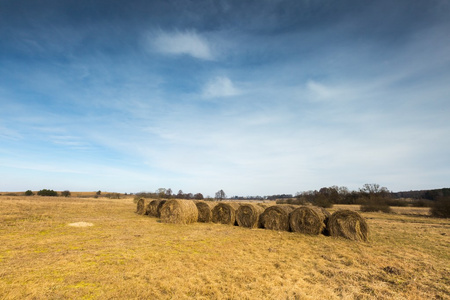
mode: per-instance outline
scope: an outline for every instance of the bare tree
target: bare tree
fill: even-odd
[[[360,192],[370,194],[368,195],[379,194],[389,193],[389,190],[385,187],[380,187],[380,185],[378,184],[365,184],[364,183],[363,188],[360,189]]]
[[[173,193],[171,188],[169,188],[165,191],[166,197],[170,199],[172,197],[172,193]]]
[[[159,198],[164,198],[166,194],[166,189],[164,188],[159,188],[156,190],[156,194],[157,194]]]
[[[391,210],[388,203],[390,196],[389,190],[385,187],[381,187],[377,184],[364,184],[362,189],[360,189],[360,193],[363,198],[366,202],[361,205],[360,210],[365,212],[376,211],[390,212]]]
[[[226,194],[225,193],[222,189],[220,190],[217,192],[216,191],[215,198],[220,201],[226,198]]]

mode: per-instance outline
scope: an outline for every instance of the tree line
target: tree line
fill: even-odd
[[[360,210],[367,212],[376,211],[391,212],[391,206],[404,206],[431,207],[431,215],[438,217],[450,218],[450,189],[446,188],[433,190],[421,191],[422,196],[410,199],[398,198],[399,193],[392,193],[386,187],[382,187],[378,184],[364,184],[363,187],[356,191],[351,191],[347,188],[338,186],[324,187],[319,190],[309,191],[297,193],[294,198],[286,199],[278,199],[276,203],[283,204],[297,204],[302,205],[309,203],[318,206],[327,208],[331,207],[335,204],[356,204],[360,205]]]
[[[159,188],[154,192],[140,192],[135,194],[135,198],[154,198],[175,199],[189,199],[202,200],[205,198],[202,193],[189,193],[191,192],[186,193],[181,190],[180,190],[175,194],[172,190],[171,188]]]
[[[135,198],[154,198],[175,199],[208,200],[212,201],[213,199],[220,201],[226,199],[227,197],[226,193],[222,189],[215,193],[215,197],[213,198],[209,195],[205,197],[202,193],[189,193],[191,192],[185,193],[181,189],[175,194],[171,188],[159,188],[154,192],[140,192],[135,194]]]

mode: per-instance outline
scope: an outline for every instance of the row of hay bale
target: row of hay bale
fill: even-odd
[[[196,222],[210,222],[229,225],[235,225],[248,228],[262,228],[281,231],[290,231],[313,235],[323,234],[366,242],[368,238],[368,227],[366,221],[357,212],[346,210],[337,211],[331,214],[323,208],[308,206],[276,205],[268,206],[263,204],[222,202],[211,202],[173,199],[174,200],[153,200],[146,204],[146,199],[139,199],[137,206],[137,213],[161,218],[161,222],[185,224]]]

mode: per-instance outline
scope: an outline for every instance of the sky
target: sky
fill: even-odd
[[[376,183],[393,191],[404,191],[450,187],[450,2],[445,0],[350,1],[318,0],[190,1],[184,0],[145,1],[85,0],[47,1],[0,0],[0,191],[18,191],[48,189],[78,191],[140,192],[168,188],[213,196],[220,188],[229,196],[288,194],[337,185],[356,190],[366,183]]]

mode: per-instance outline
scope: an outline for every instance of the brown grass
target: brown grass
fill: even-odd
[[[260,215],[264,212],[264,208],[255,204],[247,203],[245,203],[240,205],[236,212],[236,220],[238,225],[242,227],[251,228],[263,227],[262,226],[260,220]]]
[[[326,226],[325,223],[326,217],[320,208],[309,207],[303,206],[297,208],[290,213],[289,220],[290,227],[292,231],[301,233],[305,234],[316,235],[321,234],[324,230]]]
[[[236,211],[239,207],[239,203],[229,202],[220,202],[213,208],[212,213],[212,222],[215,223],[230,225],[235,225],[236,223]]]
[[[180,224],[188,224],[192,223],[197,222],[198,216],[198,210],[196,204],[191,200],[183,200],[173,199],[167,201],[163,204],[161,208],[160,213],[161,222],[165,223]]]
[[[327,225],[327,229],[330,235],[334,237],[341,237],[352,240],[357,241],[368,241],[369,229],[367,222],[365,220],[358,212],[349,210],[340,210],[333,213],[329,218]]]
[[[208,223],[212,221],[212,210],[215,206],[217,204],[216,202],[208,201],[196,201],[195,203],[197,207],[198,211],[198,222]]]
[[[431,215],[429,207],[391,207],[392,213],[395,214],[404,215],[425,216],[429,216]],[[336,204],[329,210],[332,211],[343,210],[343,209],[347,210],[351,210],[360,212],[360,205],[344,205]]]
[[[371,228],[370,242],[362,243],[322,236],[310,236],[290,232],[256,229],[249,232],[247,228],[200,223],[183,226],[176,224],[161,224],[158,219],[135,214],[136,206],[131,199],[90,199],[39,197],[6,197],[0,197],[0,299],[264,299],[450,299],[450,223],[448,219],[439,219],[423,216],[376,213],[361,213]],[[86,222],[95,225],[90,227],[67,227],[67,223]]]
[[[288,205],[274,205],[265,209],[265,211],[260,215],[262,227],[273,230],[284,231],[289,231],[290,227],[289,222],[289,214],[293,211],[293,207]]]

